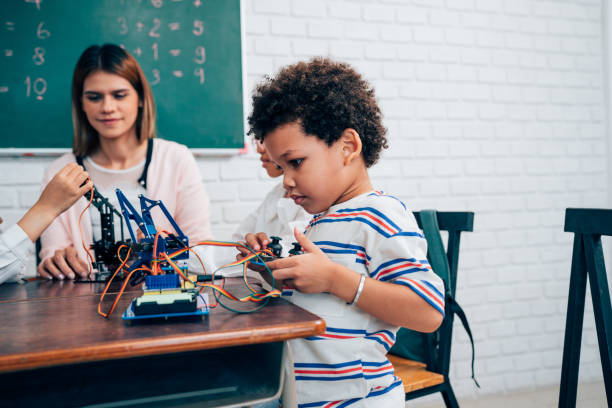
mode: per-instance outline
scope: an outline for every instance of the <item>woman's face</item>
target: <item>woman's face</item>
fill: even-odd
[[[254,140],[255,146],[257,151],[260,155],[260,159],[262,163],[262,166],[270,177],[275,178],[281,176],[283,173],[282,169],[275,163],[271,161],[269,156],[263,143],[259,142],[261,141]]]
[[[124,77],[103,71],[97,71],[92,73],[85,79],[83,87],[82,106],[90,124],[98,133],[100,138],[116,139],[126,137],[136,136],[136,120],[138,116],[138,108],[142,104],[134,87]]]

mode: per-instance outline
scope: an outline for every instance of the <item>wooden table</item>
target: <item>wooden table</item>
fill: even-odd
[[[106,319],[97,314],[97,305],[103,285],[67,282],[34,281],[24,285],[6,284],[0,286],[0,405],[7,404],[13,406],[20,402],[25,406],[35,404],[43,394],[45,406],[79,406],[111,401],[140,399],[169,394],[186,395],[181,401],[189,401],[189,396],[200,398],[210,389],[231,388],[233,394],[240,393],[240,386],[266,376],[278,376],[284,340],[321,334],[326,328],[322,319],[282,299],[274,299],[262,309],[252,314],[237,314],[218,306],[202,319],[142,321],[125,322],[120,318],[131,300],[140,294],[138,287],[124,294],[112,316]],[[227,288],[239,295],[247,293],[240,280],[228,281]],[[231,307],[246,310],[254,306],[232,303]],[[228,395],[221,403],[228,404],[234,403],[235,396]],[[236,374],[244,375],[244,381],[235,381]],[[153,406],[160,401],[149,401],[145,405]],[[222,405],[218,399],[212,406]],[[170,403],[164,399],[163,407]]]

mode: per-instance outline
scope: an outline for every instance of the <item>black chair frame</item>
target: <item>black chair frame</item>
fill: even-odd
[[[440,392],[447,407],[459,407],[449,379],[452,339],[454,316],[447,301],[445,308],[445,317],[439,329],[433,333],[425,335],[427,351],[426,355],[427,370],[441,374],[444,378],[444,382],[437,385],[406,393],[405,400],[410,400],[434,393]],[[449,282],[444,282],[448,292],[455,298],[461,232],[473,232],[474,212],[437,212],[437,219],[440,230],[448,232],[446,255],[448,260],[450,272]],[[414,212],[415,216],[420,228],[422,228],[419,212]]]
[[[590,284],[592,301],[608,406],[612,406],[612,311],[601,240],[601,236],[612,236],[612,209],[585,209],[567,208],[565,216],[565,231],[575,233],[574,237],[567,311],[559,401],[558,407],[576,407],[578,379],[587,279]]]

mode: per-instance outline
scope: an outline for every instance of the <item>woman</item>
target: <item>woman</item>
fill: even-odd
[[[134,58],[120,47],[112,44],[88,47],[79,58],[74,71],[72,85],[72,108],[74,135],[73,152],[58,158],[46,171],[44,185],[64,164],[76,161],[84,165],[96,187],[119,210],[114,188],[120,188],[135,207],[140,208],[137,197],[140,193],[154,200],[161,200],[192,243],[210,238],[209,200],[202,184],[199,170],[194,158],[185,146],[161,139],[155,139],[155,108],[151,90],[140,67]],[[82,236],[79,230],[79,215],[88,203],[83,197],[70,209],[58,217],[41,237],[41,261],[37,269],[41,276],[50,276],[60,279],[88,276],[88,258],[81,241],[89,248],[93,241],[100,238],[100,216],[96,209],[89,209],[90,217],[84,217],[81,224]],[[172,226],[157,208],[151,211],[157,228],[172,231]],[[120,229],[120,221],[116,221],[116,232]]]

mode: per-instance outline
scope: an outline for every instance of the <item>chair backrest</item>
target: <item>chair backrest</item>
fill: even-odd
[[[566,208],[564,231],[574,233],[574,238],[567,310],[559,402],[559,407],[575,407],[576,400],[585,304],[587,280],[590,285],[591,298],[606,392],[609,406],[612,402],[612,308],[602,245],[601,236],[612,236],[612,209]]]
[[[437,219],[440,230],[448,232],[446,255],[448,260],[450,274],[447,282],[444,282],[447,290],[453,298],[455,297],[460,243],[461,233],[473,231],[474,212],[437,212]],[[427,365],[428,370],[434,371],[448,376],[450,364],[450,359],[454,313],[450,312],[448,303],[445,307],[445,317],[441,326],[436,332],[427,335],[428,350]],[[420,228],[422,228],[421,220],[419,211],[414,213]]]
[[[564,231],[584,234],[588,234],[612,236],[612,210],[608,209],[569,208],[566,208]]]

